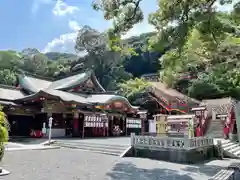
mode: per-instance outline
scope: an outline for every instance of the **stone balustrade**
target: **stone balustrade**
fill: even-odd
[[[213,145],[213,139],[206,137],[185,138],[171,137],[167,137],[147,136],[138,136],[133,133],[132,135],[131,133],[131,144],[134,148],[139,149],[149,149],[156,150],[164,148],[179,149],[184,149],[188,150],[189,149],[194,149]]]

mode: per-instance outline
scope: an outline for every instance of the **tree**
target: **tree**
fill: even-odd
[[[2,107],[0,107],[0,161],[2,160],[4,153],[4,142],[5,144],[8,140],[8,135],[9,125],[5,115],[3,111],[2,112]]]
[[[89,69],[93,69],[99,81],[106,89],[111,90],[115,90],[117,83],[123,80],[129,79],[131,75],[125,71],[122,65],[122,61],[123,59],[120,53],[111,51],[108,50],[107,45],[107,37],[106,33],[101,33],[95,30],[88,26],[84,26],[78,33],[75,47],[77,51],[84,51],[88,53],[85,57],[80,58],[74,62],[72,67],[79,67],[81,71],[82,68]],[[77,68],[78,72],[79,68]]]
[[[231,0],[204,0],[198,1],[194,0],[192,1],[174,0],[170,1],[166,0],[159,0],[158,6],[158,10],[149,16],[149,20],[150,24],[154,25],[157,31],[154,43],[159,44],[159,41],[163,43],[169,42],[173,46],[177,46],[180,50],[186,41],[189,32],[194,28],[201,29],[203,33],[208,33],[212,35],[211,38],[215,40],[215,35],[221,33],[221,29],[218,27],[222,25],[216,17],[217,12],[216,9],[216,3],[220,2],[222,6],[233,3]],[[140,23],[143,19],[143,13],[140,8],[140,3],[144,0],[124,0],[120,1],[116,0],[100,0],[94,2],[94,9],[103,11],[106,20],[113,20],[113,27],[109,30],[111,35],[108,37],[116,37],[125,33],[132,28],[134,24]]]
[[[119,84],[119,93],[127,98],[131,101],[135,99],[136,96],[142,93],[143,93],[151,86],[150,83],[145,80],[141,78],[134,78],[136,79],[131,79],[122,83]]]
[[[230,96],[240,99],[239,93],[239,76],[238,72],[239,66],[239,55],[240,51],[239,47],[240,29],[239,25],[240,19],[239,11],[240,3],[235,1],[227,0],[212,0],[192,1],[174,0],[170,1],[166,0],[159,0],[159,5],[158,10],[149,16],[149,23],[155,26],[157,31],[155,36],[148,40],[150,50],[166,53],[160,59],[160,63],[162,68],[160,72],[160,78],[170,86],[175,87],[177,86],[182,88],[181,91],[185,92],[192,96],[200,99],[204,98]],[[140,0],[124,0],[120,3],[116,0],[110,3],[106,0],[95,2],[95,9],[103,11],[107,20],[113,19],[113,26],[110,30],[109,38],[115,38],[125,33],[133,27],[133,25],[143,20],[136,12],[141,12],[139,6]],[[232,12],[220,12],[216,5],[223,6],[234,3]],[[194,79],[185,80],[181,77],[186,74],[191,75]]]

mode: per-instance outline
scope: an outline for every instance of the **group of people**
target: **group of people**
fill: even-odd
[[[224,138],[227,139],[229,138],[230,129],[229,124],[225,124],[224,127],[223,132],[224,130]],[[202,136],[202,134],[201,130],[200,125],[197,125],[195,132],[196,133],[195,136],[197,137]]]
[[[114,125],[112,130],[112,134],[115,136],[119,136],[122,132],[122,131],[119,126],[120,125]]]

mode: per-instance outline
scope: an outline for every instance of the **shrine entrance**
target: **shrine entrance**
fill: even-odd
[[[109,136],[121,136],[127,134],[125,133],[126,131],[126,124],[125,120],[123,116],[109,116],[109,128],[108,130]]]

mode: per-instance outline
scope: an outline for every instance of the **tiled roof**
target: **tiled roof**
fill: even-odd
[[[45,90],[44,92],[51,95],[60,97],[61,99],[62,100],[68,102],[73,102],[85,104],[91,104],[87,101],[86,97],[83,96],[85,95],[79,95],[71,93],[58,90],[48,89],[49,90]]]
[[[49,89],[63,89],[74,86],[75,85],[79,84],[85,81],[89,78],[91,74],[89,72],[85,72],[83,73],[82,73],[72,76],[58,80],[53,82],[48,88]]]
[[[189,97],[183,94],[178,91],[171,88],[168,88],[164,83],[158,82],[150,82],[154,90],[154,88],[155,88],[160,91],[164,94],[170,97],[174,98],[178,98],[178,99],[186,101],[186,100],[193,103],[199,104],[200,102],[197,100]]]
[[[12,101],[13,100],[25,97],[25,94],[19,90],[14,87],[8,86],[0,85],[0,99]]]
[[[41,90],[48,89],[55,89],[62,90],[66,89],[71,88],[80,84],[91,78],[94,82],[100,89],[100,90],[104,92],[105,91],[103,87],[100,85],[95,76],[94,76],[92,71],[87,71],[82,73],[67,77],[68,78],[63,78],[59,80],[53,81],[46,80],[37,78],[33,76],[23,74],[19,74],[18,76],[18,80],[21,86],[25,89],[31,93],[35,93]]]
[[[21,86],[26,90],[32,93],[35,93],[48,87],[52,82],[50,81],[45,80],[36,78],[33,77],[20,74],[19,76],[18,74],[18,80]]]
[[[90,103],[96,103],[103,104],[110,103],[110,102],[119,100],[120,101],[124,101],[128,104],[127,105],[134,109],[139,108],[136,106],[132,106],[126,98],[122,96],[109,94],[110,95],[106,94],[93,94],[95,95],[90,95],[87,97],[87,101]]]
[[[123,101],[130,107],[136,109],[137,107],[131,105],[128,100],[124,97],[112,94],[97,94],[89,95],[76,93],[66,92],[66,90],[84,82],[91,78],[92,81],[99,87],[102,92],[106,92],[103,88],[99,83],[91,70],[83,73],[75,75],[62,79],[55,81],[50,81],[36,78],[36,77],[23,74],[18,75],[18,80],[20,85],[26,90],[32,94],[28,95],[25,95],[20,91],[16,89],[12,90],[8,88],[0,91],[0,98],[8,100],[12,100],[19,103],[25,101],[34,99],[40,96],[48,95],[56,97],[66,102],[73,102],[85,104],[104,104],[109,103],[112,101],[119,100]],[[5,99],[9,97],[11,99]]]

